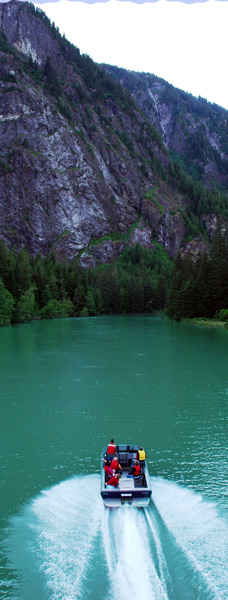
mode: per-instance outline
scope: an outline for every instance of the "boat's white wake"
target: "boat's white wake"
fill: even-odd
[[[159,571],[156,567],[156,562],[152,559],[150,541],[148,534],[148,528],[145,519],[145,514],[143,509],[132,508],[124,505],[123,509],[118,509],[112,512],[106,509],[102,525],[105,553],[110,580],[112,583],[112,597],[119,600],[131,599],[156,600],[154,599],[164,600],[168,599],[165,572],[163,561],[163,556],[159,562]],[[159,539],[155,542],[159,545]]]
[[[165,530],[172,539],[172,546],[182,554],[187,565],[187,573],[191,572],[192,581],[194,587],[198,584],[199,589],[198,594],[196,589],[195,596],[198,600],[213,598],[220,600],[228,598],[228,573],[226,567],[228,556],[228,526],[227,517],[216,504],[205,500],[202,496],[187,488],[182,487],[172,482],[168,482],[162,479],[154,478],[152,481],[154,502],[159,511],[160,520],[162,519]]]
[[[27,506],[20,517],[15,517],[7,543],[11,563],[20,573],[14,598],[26,600],[102,600],[213,600],[228,599],[228,576],[227,572],[228,552],[228,524],[225,516],[220,514],[218,508],[192,491],[161,479],[152,478],[153,500],[147,510],[126,506],[111,511],[104,507],[99,494],[99,475],[89,475],[68,480],[44,492]]]

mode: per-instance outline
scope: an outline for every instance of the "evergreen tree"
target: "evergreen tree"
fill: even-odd
[[[185,279],[182,270],[182,259],[180,253],[178,253],[177,257],[176,257],[172,271],[170,288],[169,290],[167,304],[167,309],[166,309],[168,316],[176,320],[180,320],[182,318],[181,305],[181,291],[185,282]]]
[[[16,266],[15,268],[16,259],[14,249],[10,251],[4,241],[0,239],[0,277],[2,278],[5,288],[14,296],[16,285],[15,278]]]
[[[131,279],[131,283],[129,292],[130,302],[130,311],[134,313],[140,313],[144,312],[144,297],[143,282],[142,277],[132,277]]]
[[[15,287],[13,295],[15,299],[19,299],[19,297],[32,287],[32,268],[30,256],[28,250],[25,248],[21,249],[16,256],[15,267]]]
[[[11,322],[12,318],[14,303],[15,303],[13,298],[9,291],[5,289],[2,279],[0,277],[0,326],[8,324]]]
[[[129,293],[127,289],[122,285],[121,286],[119,292],[119,311],[121,314],[125,313],[129,313],[130,304]]]
[[[61,94],[61,87],[57,76],[54,68],[51,62],[50,57],[47,57],[44,68],[44,75],[46,80],[46,84],[49,92],[57,99],[58,99]]]
[[[219,224],[218,228],[213,237],[210,252],[210,275],[209,280],[211,303],[211,317],[218,311],[226,307],[228,295],[228,245],[224,233],[221,228],[221,224]]]
[[[34,262],[33,269],[33,278],[36,288],[36,300],[40,308],[46,305],[50,297],[48,278],[47,274],[45,270],[45,264],[40,254],[36,258]]]
[[[214,316],[211,313],[211,296],[209,284],[210,276],[210,267],[209,256],[207,252],[203,252],[202,254],[199,254],[194,266],[195,290],[195,308],[194,317],[206,317]]]
[[[93,292],[91,289],[89,289],[85,298],[87,311],[88,311],[88,315],[93,316],[97,314],[96,308],[96,304]]]
[[[31,320],[36,316],[38,312],[38,308],[35,299],[35,290],[33,286],[32,286],[21,295],[16,308],[16,321],[19,322],[27,322]]]
[[[56,274],[56,256],[54,252],[51,253],[51,254],[47,256],[44,260],[44,266],[46,279],[45,288],[45,293],[48,300],[48,301],[52,299],[53,298],[59,298],[59,292],[57,279]]]
[[[98,314],[98,315],[102,313],[104,308],[103,305],[102,293],[100,288],[96,288],[95,291],[95,300],[96,310],[96,314]]]
[[[75,289],[74,295],[73,298],[73,306],[74,304],[76,314],[80,312],[83,308],[85,304],[86,291],[84,285],[81,283],[79,283]]]
[[[119,313],[119,294],[120,284],[119,279],[118,270],[117,266],[113,263],[112,262],[109,275],[108,290],[109,295],[110,299],[110,306],[111,310],[114,314]]]
[[[163,274],[158,277],[155,293],[154,296],[154,309],[158,311],[162,311],[165,307],[168,290],[168,288],[167,281]]]
[[[46,306],[41,309],[40,313],[41,317],[45,319],[60,318],[66,318],[72,315],[73,313],[73,306],[70,300],[66,298],[62,301],[58,301],[56,298],[52,298],[47,304]]]

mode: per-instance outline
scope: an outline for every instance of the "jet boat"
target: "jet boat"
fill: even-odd
[[[116,454],[118,461],[122,468],[121,477],[118,486],[111,489],[107,488],[107,477],[104,468],[104,459],[110,458],[107,455],[107,447],[103,448],[101,455],[101,495],[105,506],[112,508],[116,508],[122,505],[127,504],[137,507],[147,507],[149,503],[152,492],[150,482],[150,478],[146,460],[144,465],[141,469],[141,476],[137,479],[132,477],[128,479],[127,474],[128,474],[133,462],[136,458],[139,446],[133,445],[116,445]]]

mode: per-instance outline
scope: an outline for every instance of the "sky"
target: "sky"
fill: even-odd
[[[123,0],[112,0],[100,2],[89,0],[83,2],[63,0],[46,3],[41,0],[38,5],[59,28],[61,33],[84,53],[89,55],[95,62],[102,62],[136,71],[152,73],[164,79],[175,86],[196,96],[200,96],[228,109],[227,61],[228,57],[228,0],[212,0],[197,2],[190,0],[179,2],[172,0],[162,0],[143,3],[142,0],[131,2]]]

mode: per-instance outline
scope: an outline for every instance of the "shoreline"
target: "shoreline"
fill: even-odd
[[[182,319],[181,322],[183,323],[187,323],[195,325],[198,325],[202,327],[215,328],[221,328],[227,330],[228,330],[228,322],[226,321],[220,321],[207,318],[192,318],[187,319]]]

